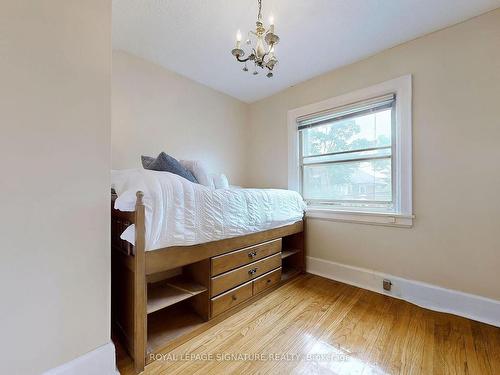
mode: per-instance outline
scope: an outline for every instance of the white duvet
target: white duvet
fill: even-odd
[[[303,199],[297,192],[275,189],[244,189],[240,188],[220,189],[213,189],[194,183],[174,174],[140,169],[112,171],[112,184],[118,196],[115,202],[115,208],[122,211],[135,211],[136,193],[139,189],[144,192],[146,232],[146,251],[165,247],[193,245],[251,233],[290,224],[302,219],[305,207]],[[135,229],[132,224],[122,233],[121,238],[134,244]]]

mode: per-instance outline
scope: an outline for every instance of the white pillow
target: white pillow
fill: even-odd
[[[192,172],[194,176],[200,184],[208,187],[214,189],[215,187],[214,182],[205,165],[202,161],[194,160],[180,160],[180,164],[185,168]]]
[[[229,183],[228,179],[225,174],[217,174],[213,175],[213,180],[215,187],[215,189],[228,189],[229,187]]]

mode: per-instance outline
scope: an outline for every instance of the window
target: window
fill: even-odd
[[[308,205],[308,216],[312,217],[393,225],[407,226],[412,224],[411,199],[411,76],[406,76],[306,107],[296,109],[289,112],[289,140],[290,146],[289,187],[300,192]]]
[[[337,207],[374,208],[386,211],[394,211],[394,190],[392,186],[392,158],[394,117],[395,95],[391,94],[382,97],[336,109],[326,114],[309,116],[298,120],[301,187],[302,196],[310,204],[323,204]]]

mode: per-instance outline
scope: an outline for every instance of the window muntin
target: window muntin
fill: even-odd
[[[298,119],[299,139],[299,155],[301,182],[301,191],[304,198],[310,205],[328,205],[343,209],[371,209],[381,211],[395,211],[396,194],[394,181],[395,113],[395,94],[391,94]]]

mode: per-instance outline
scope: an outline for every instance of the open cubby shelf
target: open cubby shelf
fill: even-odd
[[[181,275],[172,278],[154,283],[148,284],[147,303],[147,313],[149,314],[177,303],[204,292],[207,291],[207,288]]]
[[[281,257],[283,259],[288,258],[288,257],[298,253],[302,251],[300,249],[296,249],[290,248],[291,249],[286,249],[282,250]]]
[[[193,309],[189,304],[184,301],[155,312],[148,315],[147,330],[147,353],[155,352],[160,349],[173,340],[190,332],[202,326],[206,322]]]
[[[301,272],[300,269],[293,267],[287,266],[283,266],[282,268],[281,281],[283,282],[288,280],[297,275]]]
[[[282,272],[281,281],[285,282],[296,276],[301,273],[304,269],[303,233],[298,233],[283,238],[282,263]]]

